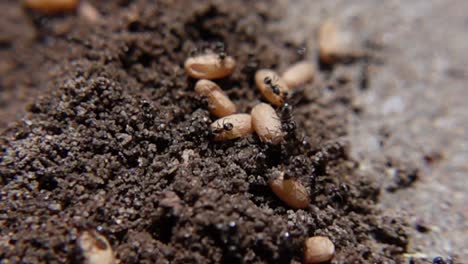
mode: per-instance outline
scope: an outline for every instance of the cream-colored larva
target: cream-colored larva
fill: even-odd
[[[321,263],[329,261],[333,258],[335,252],[335,248],[333,243],[328,237],[322,236],[316,236],[308,238],[305,242],[304,255],[304,264],[312,264]]]
[[[227,56],[224,58],[220,58],[219,55],[212,53],[208,54],[200,55],[188,58],[185,62],[185,69],[187,74],[191,77],[198,79],[216,79],[223,78],[229,75],[231,75],[234,70],[236,65],[236,61],[231,56]]]
[[[283,139],[283,135],[281,122],[275,110],[268,104],[264,103],[260,103],[255,106],[251,111],[252,121],[252,125],[254,130],[257,134],[262,142],[266,142],[274,144],[280,143]]]
[[[253,132],[251,115],[247,114],[234,114],[219,119],[211,124],[211,130],[214,136],[214,140],[220,141],[238,138],[247,136]]]
[[[350,33],[342,30],[337,22],[331,19],[328,19],[322,23],[319,29],[318,36],[318,40],[320,60],[325,63],[330,64],[335,62],[338,60],[347,58],[351,56],[353,52],[352,49],[352,37]]]
[[[275,179],[269,181],[269,185],[275,195],[289,206],[295,209],[303,209],[307,207],[310,203],[309,193],[303,184],[297,179],[284,179],[283,173],[282,175]]]
[[[281,106],[284,102],[284,100],[288,97],[289,93],[289,88],[282,78],[278,74],[272,70],[266,69],[261,69],[256,72],[255,77],[256,86],[264,98],[270,103],[275,106]]]
[[[294,88],[302,85],[312,81],[314,79],[315,69],[314,65],[309,62],[303,61],[295,64],[291,66],[283,73],[282,78],[289,88]]]
[[[85,264],[115,264],[115,259],[114,254],[111,246],[105,237],[94,231],[83,231],[80,235],[77,241],[78,245],[80,248],[85,259]]]
[[[195,87],[195,91],[198,95],[206,97],[208,102],[208,108],[211,114],[217,117],[222,117],[234,114],[237,110],[235,105],[224,92],[217,84],[211,81],[204,79],[197,81]]]

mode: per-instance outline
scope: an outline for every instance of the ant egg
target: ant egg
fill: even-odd
[[[217,117],[222,117],[234,114],[237,110],[235,105],[224,92],[217,84],[211,81],[204,79],[197,81],[195,87],[195,91],[198,95],[207,97],[208,102],[208,106],[210,113]]]
[[[269,185],[275,195],[289,206],[296,209],[301,209],[306,208],[310,204],[309,195],[308,191],[303,184],[299,181],[295,179],[284,179],[284,174],[279,177],[273,180],[269,180]]]
[[[189,76],[198,79],[217,79],[225,77],[229,75],[234,71],[236,64],[235,60],[231,56],[227,56],[222,59],[216,54],[212,53],[188,58],[185,62],[185,70]]]
[[[59,13],[68,12],[75,10],[80,1],[78,0],[24,0],[23,5],[27,8],[47,14],[55,14]]]
[[[334,244],[332,242],[329,238],[322,236],[315,236],[309,238],[305,241],[304,258],[304,263],[309,264],[321,263],[329,261],[333,258],[335,250]]]
[[[252,125],[252,120],[250,114],[234,114],[219,119],[211,124],[211,129],[214,135],[214,140],[219,141],[233,139],[241,137],[245,137],[253,132]]]
[[[294,88],[300,86],[313,80],[314,78],[315,69],[313,64],[305,61],[303,61],[295,64],[290,67],[283,73],[282,78],[285,82],[290,88]]]
[[[255,79],[256,85],[262,95],[267,101],[273,105],[277,106],[281,106],[289,93],[289,89],[287,85],[282,78],[281,78],[272,70],[266,69],[262,69],[257,71],[255,75]],[[274,88],[279,88],[279,94],[275,92]],[[269,80],[271,85],[267,84],[265,80]]]
[[[115,263],[115,259],[114,254],[112,248],[106,238],[98,233],[94,231],[84,231],[80,236],[77,241],[80,248],[86,260],[85,263],[88,264],[111,264]]]
[[[276,144],[280,143],[283,139],[283,135],[281,122],[275,110],[268,104],[264,103],[260,103],[253,108],[251,112],[252,120],[252,124],[253,128],[258,135],[261,141]]]

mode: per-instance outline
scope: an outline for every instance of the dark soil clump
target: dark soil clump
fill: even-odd
[[[0,42],[0,52],[9,60],[2,67],[2,100],[30,75],[31,83],[22,89],[39,90],[42,96],[29,105],[25,118],[3,131],[0,165],[0,259],[15,263],[57,263],[70,262],[80,258],[76,253],[76,238],[81,230],[95,229],[107,237],[121,263],[281,263],[302,262],[303,241],[311,235],[326,235],[335,243],[337,253],[335,262],[358,263],[399,262],[408,242],[401,220],[381,215],[374,207],[379,195],[379,186],[355,170],[359,164],[348,156],[349,142],[345,142],[347,116],[353,109],[353,90],[359,87],[359,79],[352,76],[363,66],[358,63],[319,73],[320,77],[314,84],[304,87],[304,96],[295,109],[296,134],[279,146],[264,144],[254,135],[244,139],[215,143],[210,139],[209,126],[213,119],[193,91],[194,80],[187,78],[182,63],[193,52],[204,52],[219,41],[225,43],[228,54],[236,58],[239,66],[233,75],[217,82],[238,106],[241,112],[247,112],[262,99],[254,87],[253,74],[257,68],[280,68],[301,59],[301,55],[282,41],[280,32],[267,32],[267,24],[278,19],[279,9],[269,1],[160,1],[115,1],[104,3],[96,1],[95,6],[103,13],[104,21],[95,25],[83,22],[75,15],[48,17],[18,12],[14,19],[24,21],[17,30],[32,33],[26,42],[18,42],[15,33]],[[292,210],[274,196],[266,183],[283,169],[288,177],[297,177],[311,192],[312,203],[306,210]],[[5,103],[2,112],[13,112],[22,107]],[[18,8],[11,2],[2,6],[6,12]],[[18,58],[17,51],[28,52]]]

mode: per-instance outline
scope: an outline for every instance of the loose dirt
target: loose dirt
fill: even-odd
[[[0,40],[0,56],[6,59],[0,64],[2,125],[9,124],[2,134],[0,166],[0,259],[10,263],[77,262],[82,258],[76,244],[78,233],[94,228],[108,239],[121,263],[295,263],[302,261],[303,243],[308,236],[327,235],[336,246],[335,262],[359,263],[400,262],[408,242],[403,221],[376,209],[380,189],[371,176],[358,174],[359,161],[349,157],[349,144],[344,140],[348,114],[356,110],[352,91],[361,84],[361,74],[366,63],[360,62],[319,70],[314,84],[303,86],[303,97],[295,107],[294,116],[298,130],[279,146],[264,144],[255,136],[223,142],[213,142],[208,128],[214,119],[193,91],[195,80],[186,77],[182,64],[191,53],[203,53],[219,41],[225,42],[228,54],[236,58],[238,66],[233,75],[217,82],[237,105],[240,112],[248,112],[262,100],[254,85],[254,72],[260,68],[282,69],[304,58],[301,47],[283,41],[281,32],[268,30],[268,25],[280,19],[281,9],[269,1],[162,1],[158,3],[143,1],[91,2],[103,13],[103,21],[91,25],[74,14],[48,17],[22,12],[14,0],[0,4],[5,16],[1,16],[2,31],[6,32]],[[311,205],[304,210],[291,210],[271,192],[267,182],[281,171],[301,181],[311,193]],[[24,118],[14,123],[16,113]]]

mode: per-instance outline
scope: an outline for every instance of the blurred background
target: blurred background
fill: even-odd
[[[320,21],[328,17],[338,17],[348,24],[354,24],[361,34],[365,34],[375,44],[381,45],[380,56],[384,59],[381,65],[370,65],[368,69],[369,80],[367,89],[357,91],[356,98],[364,112],[351,116],[352,148],[354,157],[361,162],[360,170],[379,176],[385,185],[390,185],[399,169],[417,170],[418,179],[405,188],[383,192],[381,207],[408,218],[412,235],[409,252],[428,257],[458,255],[464,264],[468,257],[468,134],[468,93],[466,85],[468,78],[467,65],[468,61],[466,28],[468,24],[468,1],[458,0],[388,0],[384,1],[364,0],[298,0],[283,2],[287,8],[287,21],[278,26],[286,28],[292,42],[305,41],[309,50],[316,46],[311,28],[316,28]],[[392,159],[408,165],[403,168],[395,168]]]

